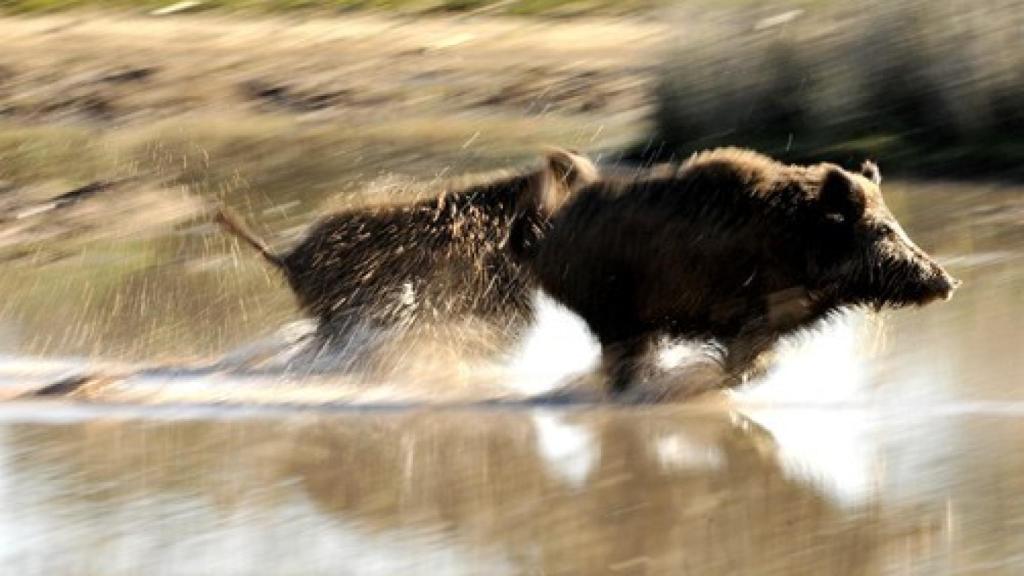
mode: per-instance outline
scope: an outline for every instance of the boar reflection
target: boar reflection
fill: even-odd
[[[219,545],[228,524],[250,544],[272,540],[253,553],[270,561],[283,533],[295,565],[338,563],[376,547],[382,555],[425,555],[431,547],[459,552],[459,570],[444,564],[440,573],[463,573],[503,558],[520,572],[603,573],[613,569],[676,573],[691,568],[703,573],[862,573],[874,571],[885,538],[872,505],[851,515],[814,487],[788,475],[779,464],[772,435],[745,419],[725,412],[683,413],[654,409],[627,413],[557,411],[362,415],[225,422],[100,422],[40,429],[16,428],[10,440],[24,451],[11,470],[30,490],[47,492],[48,513],[59,517],[62,506],[86,507],[86,517],[114,539],[106,546],[124,557],[147,549],[147,561],[170,560],[198,542],[206,542],[205,557],[227,554]],[[162,539],[157,546],[133,547],[128,525],[152,524],[182,512],[168,509],[171,500],[192,510],[189,522],[148,537]],[[73,533],[70,549],[88,556],[98,532],[92,537]],[[431,533],[428,543],[396,549],[400,534]],[[349,550],[352,530],[358,534],[360,550]],[[323,547],[333,537],[338,547]],[[67,529],[57,522],[50,530]]]

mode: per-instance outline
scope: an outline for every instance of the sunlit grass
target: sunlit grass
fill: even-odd
[[[190,10],[226,10],[264,13],[306,11],[319,12],[337,12],[357,10],[375,10],[409,12],[467,12],[480,11],[498,14],[528,15],[598,13],[609,14],[621,14],[648,10],[665,4],[670,0],[204,0]],[[150,10],[175,4],[174,0],[0,0],[0,12],[21,13],[54,12],[73,9]]]

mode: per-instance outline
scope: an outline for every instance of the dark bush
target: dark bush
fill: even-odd
[[[1024,115],[1024,5],[1018,1],[967,2],[912,0],[906,2],[861,4],[847,12],[834,6],[758,22],[738,13],[685,36],[670,52],[657,95],[656,138],[676,155],[724,143],[757,147],[770,153],[797,160],[819,157],[881,156],[889,164],[924,170],[971,170],[969,159],[986,158],[985,169],[996,165],[1015,171],[1024,159],[1024,144],[1019,144]]]

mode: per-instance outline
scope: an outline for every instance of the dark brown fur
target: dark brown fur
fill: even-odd
[[[533,317],[531,276],[521,269],[522,258],[527,258],[546,228],[549,217],[574,190],[597,179],[596,168],[584,158],[564,150],[551,149],[541,170],[504,177],[415,203],[341,212],[324,218],[291,250],[278,255],[234,218],[222,211],[216,218],[225,228],[254,247],[271,263],[283,271],[302,308],[318,320],[322,336],[338,337],[357,322],[382,327],[408,328],[436,323],[448,323],[477,318],[513,335]]]
[[[603,365],[614,389],[623,390],[633,378],[641,360],[658,336],[716,340],[724,349],[724,385],[734,385],[764,370],[776,341],[848,305],[900,306],[949,297],[958,283],[908,239],[882,200],[878,168],[867,162],[858,175],[834,165],[788,166],[751,151],[723,148],[694,156],[673,174],[620,182],[605,181],[582,190],[557,214],[532,263],[541,285],[549,294],[582,317],[602,344]]]

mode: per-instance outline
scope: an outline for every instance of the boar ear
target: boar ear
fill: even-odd
[[[544,214],[549,216],[561,207],[572,193],[576,192],[598,179],[597,167],[585,157],[560,148],[549,148],[545,151],[544,160],[544,168],[540,176],[540,180],[534,185],[539,188],[534,194],[531,208],[539,210]]]
[[[863,190],[857,184],[845,171],[836,166],[827,166],[819,194],[819,204],[826,218],[831,221],[852,223],[860,220],[865,210],[866,201]]]
[[[548,168],[554,177],[567,188],[573,191],[597,180],[598,170],[590,160],[574,150],[569,150],[556,147],[548,147],[545,151],[545,157]]]
[[[528,185],[520,193],[516,200],[515,215],[508,240],[512,253],[518,257],[527,258],[533,253],[550,218],[563,205],[570,195],[585,186],[598,180],[598,170],[590,160],[579,154],[562,148],[550,147],[545,149],[544,164],[541,170],[531,175]]]
[[[862,165],[860,172],[863,176],[876,185],[876,186],[881,184],[881,176],[879,168],[875,163],[869,160],[865,160]]]

